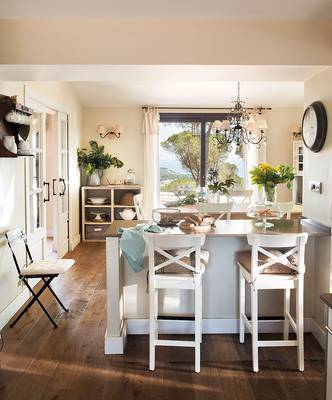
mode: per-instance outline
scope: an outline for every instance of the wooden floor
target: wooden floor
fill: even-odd
[[[53,315],[57,315],[58,329],[54,329],[38,306],[34,306],[13,329],[4,329],[5,346],[0,355],[0,400],[62,400],[80,400],[91,399],[124,400],[130,399],[141,400],[184,399],[224,400],[271,399],[323,400],[324,393],[323,380],[323,351],[311,335],[305,335],[305,373],[296,371],[296,350],[292,348],[266,348],[260,350],[261,370],[258,374],[251,373],[251,357],[250,338],[246,336],[246,344],[239,345],[237,335],[207,335],[203,337],[202,352],[202,366],[200,375],[193,373],[194,359],[193,349],[161,348],[157,350],[156,372],[148,372],[148,336],[129,336],[126,355],[105,356],[103,352],[105,325],[105,256],[104,244],[90,244],[78,245],[76,250],[67,256],[76,259],[76,266],[60,279],[55,286],[57,292],[70,309],[70,313],[64,314],[48,295],[44,295],[43,300]]]

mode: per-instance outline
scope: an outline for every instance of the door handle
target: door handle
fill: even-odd
[[[43,202],[46,203],[44,202],[49,202],[50,200],[50,186],[49,182],[44,181],[43,184],[43,186],[47,186],[47,198],[44,197]]]
[[[53,193],[52,193],[54,197],[56,195],[55,188],[55,183],[57,179],[53,179],[52,181],[52,185]]]
[[[59,181],[60,182],[64,183],[63,184],[63,189],[62,193],[59,193],[59,196],[64,196],[67,188],[66,185],[65,180],[64,178],[60,178]]]

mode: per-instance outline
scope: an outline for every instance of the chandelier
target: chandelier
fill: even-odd
[[[240,81],[237,84],[237,99],[234,101],[229,114],[223,121],[215,120],[212,125],[209,132],[216,135],[215,137],[218,143],[218,146],[221,147],[226,144],[235,143],[238,147],[242,144],[253,144],[259,147],[261,142],[266,142],[266,137],[263,131],[268,128],[266,120],[261,114],[262,108],[253,109],[251,113],[248,113],[244,106],[245,102],[240,100]]]

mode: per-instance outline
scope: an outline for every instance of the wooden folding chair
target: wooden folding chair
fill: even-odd
[[[25,284],[32,296],[32,298],[10,326],[13,327],[30,307],[36,302],[38,303],[52,323],[56,329],[57,325],[44,306],[41,302],[39,298],[44,291],[48,288],[62,308],[67,312],[68,310],[62,303],[53,290],[50,285],[53,279],[64,273],[74,265],[75,261],[70,259],[45,260],[33,261],[30,250],[28,245],[26,236],[20,228],[17,228],[9,231],[5,234],[20,280]],[[19,262],[19,258],[14,249],[18,245],[24,243],[25,255],[25,263],[22,268]],[[39,278],[44,282],[43,286],[35,293],[27,280],[31,278]]]

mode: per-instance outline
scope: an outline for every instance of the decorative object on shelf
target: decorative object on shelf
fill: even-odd
[[[326,139],[327,129],[327,115],[326,110],[322,102],[316,101],[306,108],[303,116],[302,123],[302,135],[305,146],[309,149],[314,152],[319,152],[322,148],[324,144]]]
[[[18,145],[22,138],[25,142],[28,138],[30,129],[30,118],[33,112],[33,110],[19,103],[17,103],[16,96],[12,97],[0,95],[0,138],[3,138],[0,141],[0,157],[5,157],[9,158],[24,155],[34,155],[29,152],[27,146],[22,152],[18,150]],[[11,137],[11,139],[4,139],[7,137]]]
[[[132,192],[124,192],[121,197],[119,203],[119,205],[126,206],[134,206],[134,196],[138,193]]]
[[[158,208],[152,210],[152,218],[155,223],[160,226],[167,226],[165,227],[175,226],[180,222],[181,218],[181,212],[179,209],[175,208]]]
[[[95,205],[101,205],[105,204],[108,200],[107,198],[99,197],[91,197],[89,198],[88,199],[88,203]]]
[[[121,135],[124,131],[123,126],[120,124],[118,124],[114,126],[106,129],[104,125],[98,125],[97,130],[97,132],[102,139],[106,138],[107,136],[111,139],[115,137],[115,138],[119,139]]]
[[[106,214],[99,212],[91,212],[92,216],[93,214],[94,216],[93,220],[97,222],[104,222],[105,220],[106,219],[102,216]]]
[[[126,181],[125,179],[125,184],[133,185],[136,184],[136,179],[135,170],[133,169],[128,169],[127,174]]]
[[[240,82],[237,83],[237,99],[233,102],[233,106],[230,111],[230,113],[224,121],[215,120],[211,126],[209,132],[216,135],[216,139],[221,148],[223,146],[227,143],[235,143],[238,147],[242,144],[253,144],[259,147],[261,142],[266,142],[266,137],[264,132],[268,127],[266,119],[262,115],[263,106],[255,109],[249,114],[244,106],[245,102],[240,100]]]
[[[267,163],[261,163],[256,167],[252,168],[250,172],[251,180],[254,185],[257,185],[260,190],[264,188],[265,198],[267,202],[272,202],[276,201],[276,185],[285,183],[288,189],[292,189],[292,183],[295,177],[294,168],[286,164],[280,164],[275,167],[272,166]]]
[[[135,218],[136,214],[136,213],[133,209],[129,208],[127,208],[120,212],[120,214],[122,219],[127,220],[133,220]]]
[[[216,168],[210,168],[208,171],[208,188],[209,192],[213,195],[213,202],[219,202],[220,198],[220,195],[229,195],[229,189],[233,187],[235,183],[235,180],[231,178],[227,179],[223,182],[224,181],[219,181],[219,174]]]
[[[101,182],[103,171],[111,167],[120,168],[124,165],[122,161],[117,158],[112,156],[108,153],[105,153],[105,146],[99,146],[96,141],[90,141],[89,144],[91,149],[88,152],[87,149],[77,150],[78,162],[79,166],[82,166],[84,171],[85,175],[89,177],[89,184],[93,186],[99,186]]]
[[[18,141],[17,150],[18,155],[23,156],[34,156],[34,153],[30,148],[28,141],[22,139]]]

